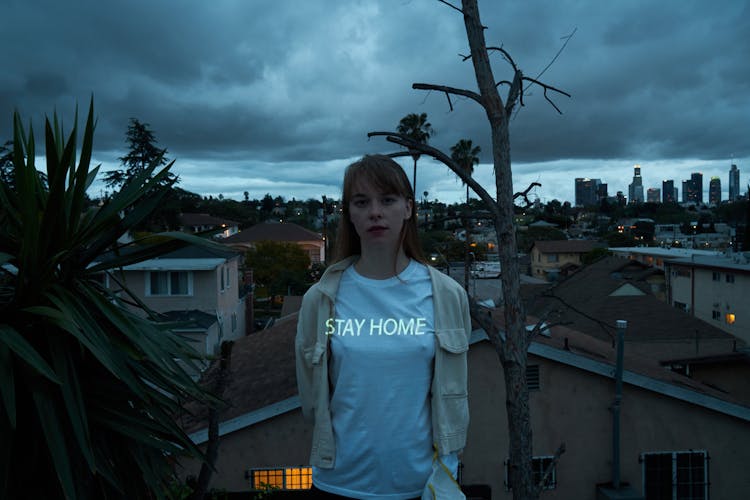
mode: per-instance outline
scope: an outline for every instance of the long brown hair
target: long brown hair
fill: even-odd
[[[409,218],[405,220],[401,230],[400,239],[406,256],[422,263],[426,263],[418,238],[416,214],[416,203],[412,188],[407,176],[402,167],[390,157],[378,154],[376,155],[367,155],[347,167],[344,176],[342,198],[342,205],[343,213],[339,223],[337,234],[335,261],[340,261],[352,255],[361,254],[361,244],[360,239],[350,219],[349,205],[356,183],[361,180],[369,183],[379,191],[383,193],[398,195],[412,202],[412,211]]]

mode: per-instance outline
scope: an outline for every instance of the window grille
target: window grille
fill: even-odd
[[[260,468],[250,469],[245,476],[250,480],[251,488],[256,491],[279,490],[297,490],[310,489],[312,485],[312,468],[307,466],[302,466],[298,467]]]
[[[554,456],[536,456],[532,457],[532,480],[534,484],[538,484],[541,480],[545,472],[554,459]],[[543,489],[546,490],[556,489],[556,466],[554,466],[545,480]],[[505,460],[505,486],[507,491],[511,491],[512,487],[509,468],[510,466],[510,460]]]
[[[708,500],[709,496],[708,463],[708,455],[706,451],[694,451],[667,452],[656,452],[642,453],[641,458],[643,473],[643,489],[646,500]]]

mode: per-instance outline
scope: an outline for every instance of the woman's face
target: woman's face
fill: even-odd
[[[362,247],[374,247],[395,248],[399,243],[401,230],[404,223],[412,214],[412,201],[396,194],[379,192],[371,183],[365,181],[355,182],[349,205],[350,219],[360,239]]]

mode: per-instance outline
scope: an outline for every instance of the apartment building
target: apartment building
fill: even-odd
[[[735,253],[719,256],[707,257],[694,255],[690,258],[665,261],[665,274],[669,304],[746,341],[750,343],[750,253]]]

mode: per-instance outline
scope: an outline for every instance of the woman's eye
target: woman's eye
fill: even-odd
[[[365,206],[366,206],[366,202],[367,201],[359,199],[361,200],[355,200],[353,203],[355,207],[361,208]]]
[[[385,204],[391,204],[396,202],[396,198],[394,197],[385,197],[382,202]]]

